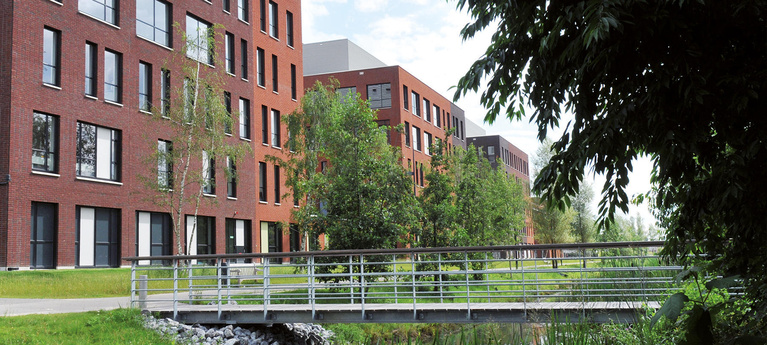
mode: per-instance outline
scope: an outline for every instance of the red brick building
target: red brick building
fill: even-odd
[[[175,253],[167,210],[146,200],[149,192],[139,179],[148,148],[167,139],[168,128],[160,128],[144,111],[147,103],[160,104],[170,88],[184,84],[177,66],[164,66],[171,52],[181,48],[182,31],[213,28],[220,34],[215,48],[222,58],[222,62],[205,61],[213,68],[226,73],[225,86],[236,121],[230,143],[246,142],[254,154],[237,162],[239,180],[235,190],[220,178],[216,188],[208,191],[196,220],[192,209],[184,210],[186,227],[196,223],[196,236],[185,234],[193,253],[215,253],[299,249],[273,224],[288,220],[294,201],[278,198],[286,192],[281,171],[263,158],[267,155],[279,155],[286,131],[278,117],[295,109],[303,92],[300,0],[113,0],[13,0],[0,2],[0,269],[80,267],[113,267],[123,265],[122,256]],[[219,157],[211,173],[224,177],[225,161]]]

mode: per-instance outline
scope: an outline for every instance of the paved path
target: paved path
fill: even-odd
[[[36,314],[75,313],[90,311],[105,310],[111,310],[123,307],[129,307],[130,301],[130,297],[124,297],[98,298],[74,299],[20,299],[0,298],[0,317],[5,316],[12,316]]]

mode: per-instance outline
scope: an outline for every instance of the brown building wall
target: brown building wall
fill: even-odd
[[[412,134],[410,145],[406,145],[404,129],[402,133],[393,130],[391,134],[391,145],[400,147],[402,151],[403,165],[408,169],[408,162],[412,162],[409,169],[412,169],[413,162],[424,165],[424,177],[430,161],[430,156],[427,152],[424,137],[424,132],[431,133],[433,143],[438,139],[444,139],[448,123],[452,124],[451,116],[451,102],[399,66],[388,66],[356,71],[348,71],[308,76],[304,77],[304,84],[311,87],[317,80],[328,85],[330,78],[338,79],[340,88],[355,86],[362,99],[368,99],[367,86],[375,84],[390,83],[391,87],[391,107],[378,109],[378,120],[390,121],[389,125],[393,127],[406,122],[411,126],[416,126],[420,129],[422,146],[420,151],[414,148]],[[416,116],[413,111],[412,92],[418,93],[420,97],[421,116]],[[431,121],[426,121],[423,99],[430,101]],[[440,119],[438,128],[434,112],[434,104],[440,108]],[[413,178],[418,181],[417,185],[426,185],[421,183],[420,168],[417,175]],[[404,94],[404,87],[407,87],[407,94]],[[407,108],[405,105],[407,99]]]
[[[138,109],[138,74],[139,60],[152,64],[152,94],[154,102],[159,102],[160,72],[172,50],[136,36],[136,1],[120,1],[120,18],[116,27],[79,13],[77,1],[65,1],[61,4],[48,0],[18,0],[4,2],[0,6],[2,42],[0,60],[4,67],[0,73],[0,82],[4,86],[0,92],[0,149],[6,159],[0,158],[0,175],[6,168],[13,181],[7,186],[0,185],[0,267],[29,267],[31,202],[50,202],[58,205],[58,221],[56,266],[75,266],[76,210],[77,205],[120,209],[120,256],[136,255],[136,211],[168,212],[146,200],[147,190],[138,177],[147,168],[144,162],[146,152],[171,129],[152,121]],[[280,212],[257,205],[257,163],[265,155],[280,151],[262,147],[259,137],[261,103],[286,114],[294,109],[297,102],[291,99],[290,64],[296,64],[297,76],[301,75],[300,1],[278,1],[281,19],[285,20],[285,11],[290,10],[294,15],[295,48],[285,45],[285,22],[280,23],[280,41],[258,30],[259,11],[258,0],[250,0],[250,24],[237,20],[236,0],[232,2],[231,14],[221,10],[221,2],[191,1],[172,1],[172,20],[184,28],[187,12],[208,22],[222,24],[224,30],[235,35],[236,76],[226,76],[224,89],[231,92],[233,113],[238,113],[238,98],[250,99],[251,111],[252,155],[238,162],[238,199],[227,199],[223,158],[217,161],[218,184],[215,197],[205,197],[199,215],[216,217],[215,252],[225,252],[225,218],[252,220],[252,247],[255,252],[259,244],[258,220],[264,217],[285,219],[293,202],[285,203]],[[121,130],[121,180],[116,184],[78,179],[75,173],[76,153],[76,128],[78,121]],[[59,117],[59,176],[33,173],[31,167],[32,138],[32,115],[35,110]],[[59,89],[42,84],[43,30],[45,26],[61,31],[61,80]],[[104,54],[106,48],[122,54],[122,105],[104,102]],[[97,44],[97,98],[84,96],[84,48],[86,41]],[[256,46],[263,47],[267,53],[267,90],[256,87]],[[249,80],[240,78],[240,39],[248,40]],[[271,91],[271,54],[278,55],[279,95]],[[176,88],[183,84],[180,71],[169,65],[171,72],[171,87]],[[180,50],[181,34],[173,29],[172,49]],[[235,118],[235,134],[228,140],[232,143],[244,142],[237,134],[238,123]],[[301,77],[297,77],[298,99],[302,93]],[[216,48],[223,60],[224,45],[219,43]],[[10,78],[6,66],[12,66]],[[221,62],[215,68],[225,68]]]

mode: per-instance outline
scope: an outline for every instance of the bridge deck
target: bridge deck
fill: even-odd
[[[265,315],[263,305],[193,305],[177,303],[177,320],[189,323],[222,324],[322,323],[479,323],[488,322],[511,323],[531,323],[569,320],[573,322],[584,321],[602,323],[607,322],[630,323],[635,321],[637,313],[647,308],[660,308],[659,302],[535,302],[531,303],[442,303],[418,303],[414,312],[413,304],[318,304],[314,306],[306,304],[270,304]],[[152,312],[156,312],[166,317],[173,317],[173,303],[162,303],[150,303],[145,309]]]

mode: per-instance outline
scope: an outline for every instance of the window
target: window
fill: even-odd
[[[421,143],[422,143],[421,138],[421,133],[420,129],[416,126],[412,126],[412,134],[414,149],[421,152],[422,148]]]
[[[119,209],[84,207],[78,206],[76,209],[76,254],[78,267],[118,267],[120,263],[120,230],[121,218]]]
[[[464,125],[462,120],[461,122],[460,120],[459,124],[460,132],[460,137],[463,141],[465,138]]]
[[[440,106],[439,108],[436,104],[432,106],[434,107],[434,109],[435,123],[437,127],[441,128],[440,111]]]
[[[336,92],[338,96],[342,101],[343,102],[349,97],[356,97],[357,92],[356,87],[357,86],[354,86],[350,87],[345,87],[336,89]]]
[[[191,124],[194,117],[195,91],[195,86],[192,82],[190,78],[186,77],[184,79],[183,92],[184,90],[184,119],[187,124]]]
[[[144,62],[140,62],[139,67],[139,109],[145,111],[151,111],[151,102],[152,98],[151,89],[151,65]]]
[[[122,103],[121,93],[122,85],[122,54],[108,50],[105,51],[104,82],[104,99],[116,103]]]
[[[235,163],[235,159],[232,157],[227,157],[227,166],[228,170],[227,177],[227,196],[231,198],[237,198],[237,172]]]
[[[245,22],[249,22],[249,0],[238,0],[238,19],[239,19]]]
[[[79,0],[78,10],[82,13],[113,25],[118,25],[118,16],[119,12],[118,5],[118,0]]]
[[[297,97],[297,89],[296,70],[296,66],[293,64],[291,64],[291,99],[296,101]]]
[[[171,44],[170,36],[171,8],[169,4],[160,0],[136,0],[136,32],[138,36],[149,40],[169,48]]]
[[[277,164],[274,167],[274,192],[275,204],[280,204],[281,200],[280,185],[280,168]]]
[[[432,137],[433,136],[429,133],[425,131],[424,132],[424,146],[425,150],[424,151],[427,155],[431,155]]]
[[[414,92],[412,92],[412,100],[413,114],[420,117],[421,115],[420,101],[420,97],[418,93]]]
[[[407,110],[409,109],[408,99],[409,101],[408,94],[408,87],[404,85],[403,86],[403,97],[402,97],[404,101],[404,109]]]
[[[262,238],[262,252],[265,248],[265,251],[271,253],[277,253],[282,252],[282,243],[283,233],[282,228],[280,223],[274,222],[261,222],[261,227],[262,233],[266,233],[268,235],[266,239]],[[274,258],[269,261],[275,263],[280,263],[282,258]]]
[[[235,74],[235,60],[234,56],[235,52],[234,43],[234,34],[227,32],[225,34],[225,54],[226,68],[226,72],[230,74]]]
[[[278,110],[272,109],[271,112],[272,122],[271,120],[271,125],[272,147],[281,147],[281,124],[280,113]]]
[[[404,126],[405,141],[405,145],[409,147],[410,145],[410,126],[409,122],[406,121]]]
[[[260,29],[262,32],[266,32],[266,11],[265,0],[259,0],[260,2]]]
[[[157,149],[158,159],[157,171],[158,179],[158,187],[162,190],[170,190],[173,188],[172,167],[172,144],[170,141],[162,140],[158,140],[158,145]]]
[[[97,47],[94,43],[86,42],[85,49],[85,94],[89,96],[96,97],[97,88],[96,84],[97,78]]]
[[[385,83],[379,84],[368,85],[367,88],[368,100],[372,109],[389,108],[391,107],[391,88],[390,83]]]
[[[495,155],[494,145],[493,147],[492,145],[487,147],[487,155],[491,157]]]
[[[266,173],[267,173],[266,163],[262,162],[259,162],[259,202],[267,202],[267,193],[266,189],[267,179]]]
[[[186,215],[186,238],[188,250],[187,254],[192,255],[215,254],[215,218],[213,217]]]
[[[268,145],[269,141],[269,137],[268,124],[269,123],[268,116],[269,116],[268,107],[264,105],[262,105],[262,142],[264,145]]]
[[[214,155],[210,154],[206,151],[202,151],[202,169],[203,191],[204,194],[215,195],[215,159]]]
[[[30,246],[30,268],[55,268],[56,262],[56,233],[58,228],[57,209],[57,204],[37,202],[31,202],[31,223]]]
[[[241,69],[242,73],[241,78],[247,80],[248,78],[248,44],[246,40],[242,39],[241,40]]]
[[[35,170],[56,173],[58,170],[58,145],[59,119],[55,116],[34,112],[33,115],[33,136],[32,169]]]
[[[206,64],[213,65],[213,48],[209,43],[209,39],[212,35],[211,25],[193,16],[187,15],[186,18],[186,30],[187,40],[186,55],[190,58]]]
[[[230,1],[228,0],[223,0],[223,11],[229,13],[230,11]]]
[[[137,211],[137,234],[137,256],[151,256],[172,255],[172,223],[170,215],[166,213],[148,212]],[[170,261],[157,261],[153,260],[152,262],[142,262],[139,264],[170,265]]]
[[[228,135],[232,134],[231,118],[232,112],[231,93],[227,91],[224,91],[224,103],[225,109],[227,113],[229,116],[228,120],[225,122],[224,127],[224,133]]]
[[[252,231],[251,226],[251,221],[249,220],[226,218],[225,221],[226,254],[235,253],[241,254],[244,253],[251,253],[251,236]],[[251,259],[230,259],[230,263],[234,261],[240,263],[251,262]]]
[[[278,8],[277,4],[272,1],[269,1],[269,16],[270,20],[269,25],[269,30],[270,36],[279,39],[278,20],[279,15]]]
[[[240,124],[240,137],[244,139],[251,139],[250,120],[250,104],[248,99],[240,98],[239,102],[240,118],[239,120]]]
[[[286,11],[286,33],[287,45],[291,47],[295,46],[294,45],[294,34],[293,19],[293,15],[290,11]]]
[[[77,176],[116,181],[120,181],[120,160],[121,148],[120,131],[116,130],[80,122],[77,122],[77,145],[76,172]]]
[[[44,28],[43,43],[43,83],[60,87],[60,81],[61,35],[60,31],[59,31],[46,27]]]
[[[279,92],[278,77],[278,59],[276,55],[272,55],[272,76],[273,92],[276,92],[275,93]]]
[[[167,118],[170,114],[170,71],[166,69],[162,69],[160,82],[161,82],[160,88],[161,108],[162,115]]]
[[[265,61],[264,63],[265,55],[264,50],[261,48],[257,48],[257,81],[258,85],[264,87],[265,85]]]
[[[424,177],[423,163],[422,162],[419,166],[420,184],[421,187],[424,187],[425,184]]]
[[[432,122],[431,113],[431,108],[430,101],[425,98],[423,98],[423,109],[425,117],[425,120],[430,123]]]

